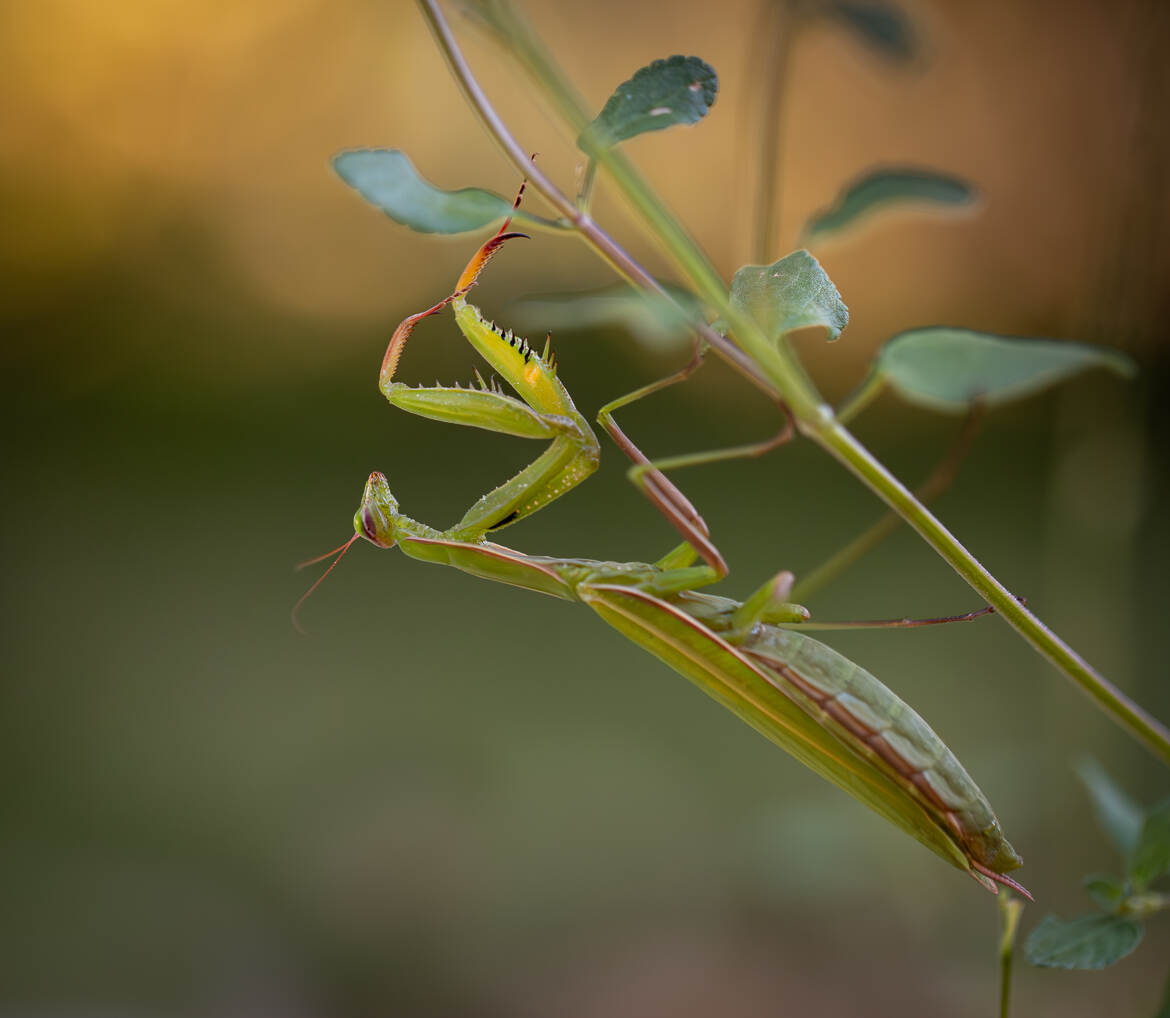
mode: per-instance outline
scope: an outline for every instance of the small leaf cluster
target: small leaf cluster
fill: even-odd
[[[1143,809],[1115,784],[1098,764],[1089,760],[1079,770],[1091,798],[1099,824],[1122,858],[1122,876],[1095,874],[1087,876],[1081,885],[1100,910],[1068,920],[1049,915],[1033,930],[1025,945],[1026,957],[1035,966],[1090,970],[1108,967],[1131,953],[1143,939],[1144,921],[1159,911],[1170,909],[1170,893],[1156,889],[1153,884],[1170,874],[1170,798],[1149,809]]]
[[[473,231],[505,218],[511,211],[511,201],[492,191],[471,187],[451,191],[436,187],[420,175],[404,152],[395,149],[359,149],[342,152],[333,159],[334,168],[344,181],[393,220],[421,233],[456,234]],[[715,71],[701,59],[676,55],[644,66],[614,92],[596,119],[583,131],[578,144],[590,155],[643,133],[695,123],[707,114],[717,94],[718,80]],[[562,225],[541,220],[521,210],[515,215],[518,220],[548,227]]]
[[[1083,344],[997,336],[952,327],[932,327],[905,332],[886,342],[862,388],[872,394],[887,385],[912,404],[943,412],[960,412],[1024,397],[1092,367],[1105,367],[1125,376],[1133,372],[1131,362],[1117,351]],[[334,168],[346,182],[395,221],[421,232],[455,234],[480,229],[509,215],[512,203],[501,195],[476,187],[444,191],[422,178],[405,154],[392,148],[344,151],[334,159]],[[577,141],[589,156],[640,134],[697,122],[708,114],[719,87],[715,71],[699,57],[677,55],[651,62],[621,84]],[[767,337],[778,344],[794,331],[819,327],[830,341],[839,337],[849,320],[848,309],[825,270],[810,252],[801,249],[769,265],[745,265],[735,273],[730,290],[731,306],[753,318]],[[537,305],[554,313],[545,325],[614,323],[659,346],[688,332],[688,322],[702,314],[697,301],[666,283],[672,300],[621,290],[546,297]],[[975,189],[957,178],[933,171],[909,168],[873,170],[847,186],[831,207],[812,217],[805,238],[819,239],[842,230],[878,208],[898,203],[962,206],[975,201]],[[881,5],[831,4],[819,12],[839,15],[859,30]],[[530,225],[557,228],[567,224],[544,220],[521,209],[516,218]],[[727,332],[726,322],[716,321],[715,328]]]

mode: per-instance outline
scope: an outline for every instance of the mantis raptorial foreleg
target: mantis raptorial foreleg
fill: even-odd
[[[397,327],[388,346],[380,372],[379,387],[391,404],[429,419],[482,428],[504,434],[552,441],[545,453],[510,480],[479,500],[452,531],[459,540],[471,540],[529,515],[578,484],[596,469],[599,451],[597,439],[556,376],[555,362],[547,350],[538,355],[524,340],[489,323],[465,297],[488,261],[505,242],[522,234],[508,232],[510,217],[470,260],[451,295],[421,313],[409,316]],[[719,580],[728,570],[700,513],[662,470],[740,457],[758,456],[788,440],[793,433],[790,420],[781,433],[768,441],[728,449],[652,462],[620,428],[613,416],[613,411],[688,378],[702,363],[702,346],[696,341],[690,361],[679,371],[610,402],[599,412],[598,421],[633,463],[628,477],[666,517]],[[417,323],[451,305],[461,332],[518,394],[519,400],[479,380],[479,387],[412,387],[394,379],[402,352]],[[525,188],[522,183],[512,207],[518,207]]]
[[[389,402],[407,411],[437,421],[470,426],[519,437],[551,440],[549,448],[521,472],[479,500],[452,531],[456,539],[473,540],[533,513],[585,479],[596,469],[599,457],[599,441],[557,377],[555,360],[547,345],[541,354],[531,348],[524,339],[494,326],[465,298],[487,262],[506,241],[524,234],[509,233],[510,217],[470,260],[451,295],[425,311],[408,317],[397,327],[389,343],[380,372],[379,387]],[[414,387],[395,380],[398,363],[409,336],[418,322],[451,304],[460,330],[470,343],[521,398],[504,394],[494,381],[490,386],[479,377],[479,387]],[[522,183],[512,207],[518,207],[525,187]]]

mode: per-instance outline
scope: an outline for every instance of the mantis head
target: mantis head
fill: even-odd
[[[370,476],[366,484],[360,506],[354,517],[355,535],[363,537],[380,548],[392,548],[396,542],[395,532],[399,518],[398,503],[390,491],[387,480],[382,473],[375,471]]]
[[[314,564],[332,556],[336,556],[331,564],[294,606],[291,616],[293,625],[298,631],[303,632],[298,617],[300,609],[308,598],[332,571],[359,537],[363,537],[382,548],[392,548],[396,542],[395,532],[401,517],[397,510],[397,503],[390,491],[385,476],[378,472],[373,472],[367,481],[361,505],[354,518],[355,533],[345,543],[329,552],[300,563],[298,569]]]

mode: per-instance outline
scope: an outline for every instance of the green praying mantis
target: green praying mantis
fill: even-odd
[[[631,479],[681,534],[683,542],[654,563],[600,561],[527,555],[489,540],[495,532],[539,510],[586,479],[599,465],[599,441],[560,379],[548,345],[538,354],[525,340],[488,322],[466,298],[487,262],[509,240],[524,234],[509,232],[510,216],[471,259],[450,296],[405,320],[394,330],[380,370],[379,388],[391,404],[429,419],[550,442],[544,452],[516,475],[478,500],[453,527],[441,531],[402,514],[382,472],[371,473],[354,519],[354,535],[340,547],[305,564],[336,557],[297,605],[293,616],[359,537],[387,550],[396,546],[412,558],[454,567],[479,577],[586,604],[618,631],[687,678],[793,756],[876,811],[994,893],[999,883],[1031,897],[1008,873],[1023,862],[1004,836],[990,803],[945,744],[913,709],[861,667],[798,629],[809,622],[808,610],[787,600],[794,576],[781,571],[741,603],[698,591],[729,572],[697,510],[663,473],[664,468],[761,453],[789,440],[791,422],[774,438],[749,446],[652,463],[621,430],[612,416],[616,409],[689,375],[701,362],[701,351],[679,372],[611,402],[600,411],[597,420],[632,461]],[[399,359],[416,324],[450,305],[461,333],[517,395],[506,394],[495,379],[470,387],[414,387],[395,380]],[[518,207],[525,187],[522,183],[512,208]]]

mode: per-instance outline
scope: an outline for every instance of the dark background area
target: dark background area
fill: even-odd
[[[331,174],[329,156],[347,146],[401,146],[436,184],[513,190],[516,182],[459,97],[411,4],[261,0],[249,4],[49,0],[4,11],[0,50],[17,98],[0,142],[4,338],[2,822],[0,980],[6,1011],[23,1014],[358,1015],[992,1015],[997,995],[992,897],[777,750],[582,609],[360,546],[308,603],[298,637],[287,612],[312,579],[291,565],[346,538],[367,472],[385,470],[405,512],[442,527],[536,453],[532,444],[421,421],[387,407],[374,382],[393,324],[445,294],[477,240],[417,236],[383,219]],[[894,69],[837,29],[811,28],[797,44],[786,98],[781,254],[843,182],[875,163],[919,163],[962,174],[983,192],[979,211],[959,219],[885,213],[815,250],[852,309],[852,324],[836,345],[807,344],[810,368],[830,399],[842,399],[885,337],[930,322],[1105,343],[1131,352],[1142,368],[1132,384],[1099,373],[995,414],[940,513],[963,541],[1095,665],[1160,718],[1170,718],[1166,413],[1167,175],[1165,15],[1159,4],[907,4],[922,35],[919,59]],[[1072,768],[1090,753],[1146,803],[1166,795],[1166,772],[995,618],[966,626],[832,638],[927,717],[981,784],[1026,863],[1025,934],[1043,914],[1087,911],[1080,875],[1116,868]],[[697,52],[720,71],[722,94],[701,126],[638,139],[629,147],[727,275],[749,258],[754,148],[749,6],[593,4],[587,9],[533,2],[532,18],[593,103],[651,58]],[[804,442],[766,458],[680,474],[733,568],[723,592],[744,595],[782,565],[806,572],[879,515],[874,499]],[[674,535],[624,481],[621,459],[607,444],[598,477],[505,537],[529,553],[619,559],[657,558]],[[978,607],[971,593],[918,539],[901,532],[810,605],[824,619],[950,614]],[[723,367],[711,364],[691,383],[628,411],[622,421],[647,450],[661,455],[746,440],[775,430],[775,412]],[[1018,1015],[1153,1015],[1170,939],[1163,916],[1136,955],[1103,975],[1016,968]],[[673,368],[684,349],[647,350],[619,331],[555,335],[562,376],[584,412]],[[476,298],[504,323],[523,294],[601,286],[610,279],[579,243],[542,236],[496,259]],[[923,477],[958,426],[886,398],[857,422],[857,434],[904,479]],[[575,156],[495,50],[457,18],[477,71],[546,170],[569,185]],[[402,365],[408,379],[469,380],[476,362],[448,317],[424,323]],[[597,216],[665,274],[603,186]]]

